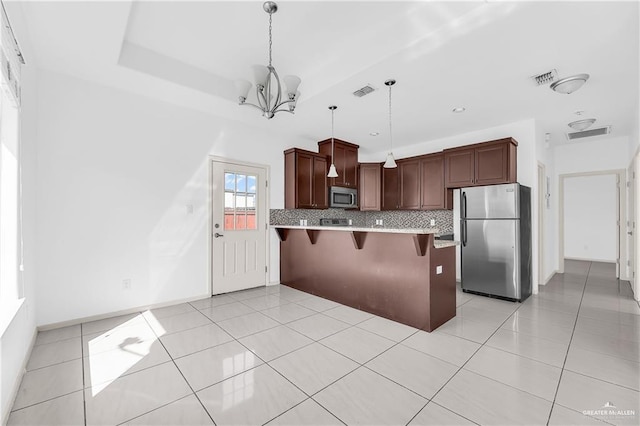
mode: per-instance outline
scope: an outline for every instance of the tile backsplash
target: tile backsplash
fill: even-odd
[[[270,214],[270,225],[299,225],[301,220],[307,220],[308,226],[318,226],[321,218],[344,218],[352,220],[353,226],[372,227],[376,225],[376,220],[383,220],[382,226],[388,228],[429,228],[431,219],[435,220],[435,227],[439,229],[440,233],[453,233],[453,211],[449,210],[414,211],[407,210],[399,211],[363,211],[339,209],[316,210],[310,209],[271,209]]]

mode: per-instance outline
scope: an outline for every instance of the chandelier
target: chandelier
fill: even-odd
[[[248,94],[252,86],[250,82],[246,80],[240,80],[236,81],[236,85],[239,101],[239,105],[247,105],[260,109],[262,113],[267,119],[271,119],[278,112],[285,112],[294,113],[297,101],[300,97],[300,93],[297,89],[302,80],[298,76],[289,75],[283,77],[283,82],[286,89],[285,96],[283,100],[283,88],[279,77],[275,69],[272,65],[272,15],[277,11],[278,7],[276,3],[271,1],[266,1],[263,5],[263,10],[269,14],[269,66],[253,65],[252,67],[256,89],[257,105],[252,103],[246,102]]]

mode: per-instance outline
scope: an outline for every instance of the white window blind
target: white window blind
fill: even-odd
[[[1,72],[2,76],[0,85],[10,96],[16,106],[20,106],[20,78],[21,66],[24,62],[21,52],[10,25],[10,24],[3,5],[1,9],[0,47],[1,67]]]

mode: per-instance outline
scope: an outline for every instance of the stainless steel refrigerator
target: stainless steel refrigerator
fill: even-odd
[[[532,281],[531,272],[532,255],[531,242],[531,189],[516,183],[510,184],[463,188],[460,191],[461,239],[461,284],[463,291],[522,302],[531,294]]]

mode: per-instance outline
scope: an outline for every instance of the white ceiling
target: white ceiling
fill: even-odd
[[[266,121],[255,109],[237,106],[233,82],[238,78],[251,79],[250,65],[267,62],[268,15],[262,10],[262,2],[245,1],[79,2],[21,2],[32,50],[25,55],[31,64],[224,117],[249,125],[285,133],[308,143],[330,137],[330,104],[338,105],[335,119],[336,137],[357,143],[367,152],[383,151],[388,145],[388,92],[383,82],[390,77],[398,80],[393,90],[393,118],[394,146],[409,145],[534,117],[555,144],[565,144],[566,123],[582,118],[597,118],[595,126],[613,125],[612,137],[630,135],[638,107],[639,22],[638,2],[476,2],[279,1],[279,10],[273,17],[273,63],[280,75],[295,74],[302,78],[302,96],[295,115],[279,114]],[[555,68],[561,78],[583,72],[592,76],[582,89],[570,95],[557,94],[545,86],[537,87],[529,77]],[[380,90],[358,99],[350,93],[368,83]],[[450,112],[456,105],[467,108],[461,115]],[[582,117],[575,116],[576,109],[586,111]],[[368,135],[377,130],[379,137]]]

